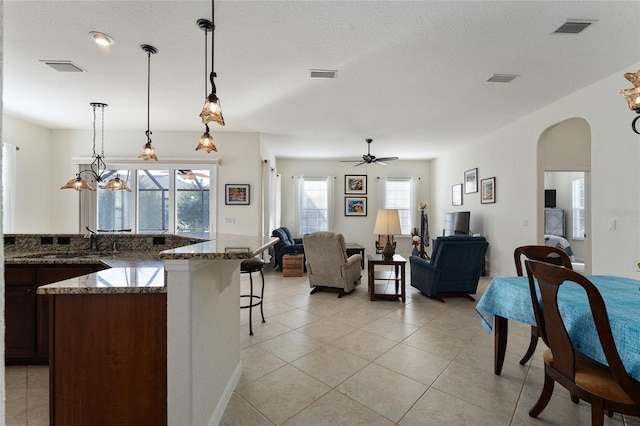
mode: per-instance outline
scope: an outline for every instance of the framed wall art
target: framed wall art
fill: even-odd
[[[478,170],[479,169],[475,168],[470,170],[465,171],[464,176],[464,192],[465,194],[478,192],[478,182],[477,180]]]
[[[452,205],[455,206],[460,206],[463,204],[462,199],[462,190],[463,184],[456,184],[452,186]]]
[[[367,216],[367,197],[345,197],[345,216]]]
[[[495,176],[490,178],[482,179],[481,182],[481,204],[496,203],[495,192]]]
[[[225,184],[225,205],[250,205],[250,184]]]
[[[345,175],[345,189],[344,194],[367,195],[367,175]]]

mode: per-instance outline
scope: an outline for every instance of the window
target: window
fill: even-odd
[[[215,177],[215,169],[202,167],[196,169],[165,167],[139,169],[122,167],[117,170],[108,171],[101,186],[117,174],[126,181],[132,192],[120,191],[96,190],[97,198],[87,198],[85,202],[96,203],[97,223],[90,217],[92,210],[86,209],[88,220],[81,219],[83,229],[85,221],[92,229],[97,225],[97,229],[104,231],[131,230],[136,233],[154,233],[173,232],[181,234],[188,234],[200,237],[207,237],[210,230],[210,224],[215,222],[209,215],[216,210],[210,204],[216,200],[210,194],[211,177]]]
[[[413,226],[413,216],[411,215],[413,202],[413,182],[411,178],[383,178],[383,195],[384,201],[381,208],[388,209],[397,209],[399,215],[402,232],[405,235],[409,235]]]
[[[329,211],[330,181],[328,177],[314,178],[302,177],[299,183],[299,200],[300,204],[299,215],[299,228],[300,235],[320,231],[329,231]]]
[[[585,201],[584,178],[577,178],[572,180],[572,239],[584,239],[585,235]]]

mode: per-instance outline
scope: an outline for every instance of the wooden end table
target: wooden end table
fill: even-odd
[[[406,280],[405,276],[407,260],[400,255],[395,255],[390,259],[384,259],[382,254],[367,255],[368,265],[368,285],[371,301],[375,301],[376,296],[387,298],[396,298],[400,297],[404,304],[406,300],[405,293],[405,288]],[[393,270],[387,271],[375,271],[375,266],[382,265],[393,266]],[[387,288],[390,281],[394,281],[395,292],[389,292]],[[376,281],[382,281],[383,279],[387,284],[376,284]]]

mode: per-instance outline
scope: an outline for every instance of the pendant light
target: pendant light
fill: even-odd
[[[146,161],[151,160],[158,161],[155,151],[151,143],[152,143],[150,136],[152,133],[150,130],[150,58],[151,54],[155,54],[158,52],[156,48],[150,45],[143,44],[140,46],[143,51],[147,53],[148,58],[147,89],[147,129],[145,133],[147,140],[146,144],[143,147],[142,153],[138,157]]]
[[[205,131],[200,140],[196,150],[203,149],[207,152],[217,151],[207,123],[214,121],[223,127],[225,124],[221,109],[220,101],[216,93],[216,88],[214,79],[217,75],[214,68],[214,51],[215,11],[214,0],[211,1],[212,15],[211,21],[204,19],[197,20],[198,27],[205,32],[205,79],[207,72],[206,64],[207,46],[207,33],[211,30],[211,71],[209,78],[211,85],[211,93],[207,96],[200,116],[205,127]],[[206,79],[205,81],[205,95],[206,93]]]
[[[82,170],[76,174],[76,178],[70,180],[60,189],[74,189],[78,191],[87,190],[95,190],[81,175],[86,174],[90,174],[96,182],[103,182],[103,177],[107,171],[104,159],[104,110],[108,105],[104,103],[96,102],[89,103],[93,109],[93,151],[92,156],[93,160],[89,169]],[[101,188],[115,190],[125,190],[131,192],[124,181],[123,182],[116,173],[116,177]],[[99,154],[96,151],[96,109],[101,108],[101,150]]]
[[[640,70],[634,73],[625,73],[623,76],[635,86],[633,88],[623,89],[619,92],[624,96],[627,101],[629,108],[630,109],[638,114],[639,114],[632,122],[632,129],[636,134],[640,134],[640,129],[636,128],[636,124],[640,118]]]

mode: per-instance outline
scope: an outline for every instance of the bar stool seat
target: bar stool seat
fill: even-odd
[[[249,294],[241,294],[240,297],[249,299],[248,304],[239,306],[242,309],[249,308],[249,321],[250,335],[253,335],[252,326],[252,308],[260,305],[260,310],[263,324],[265,322],[263,308],[264,280],[263,269],[265,262],[261,259],[257,257],[243,260],[241,263],[240,272],[249,274],[250,284],[250,290]],[[260,272],[262,283],[260,294],[254,294],[252,275],[255,272]]]

